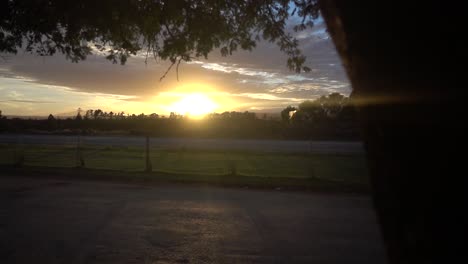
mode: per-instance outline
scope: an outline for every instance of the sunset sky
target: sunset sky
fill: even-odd
[[[149,59],[146,65],[144,53],[132,58],[123,66],[109,62],[100,54],[89,55],[87,60],[77,63],[72,63],[59,54],[53,57],[42,57],[20,52],[16,55],[3,55],[0,59],[0,109],[4,115],[14,115],[37,116],[52,114],[57,115],[70,115],[76,112],[78,108],[130,113],[160,114],[165,115],[173,111],[181,114],[192,113],[234,111],[277,112],[288,105],[295,105],[307,99],[312,99],[324,94],[339,92],[346,95],[350,94],[350,86],[331,40],[325,30],[323,22],[320,18],[312,30],[294,33],[300,41],[302,50],[307,57],[307,65],[313,70],[309,73],[296,74],[286,68],[286,58],[274,44],[265,42],[258,43],[257,48],[251,52],[240,51],[229,57],[222,57],[217,49],[209,55],[208,60],[201,59],[180,65],[178,82],[173,69],[163,81],[159,81],[170,63]]]

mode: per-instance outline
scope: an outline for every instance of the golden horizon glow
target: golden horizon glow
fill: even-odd
[[[193,119],[202,119],[205,115],[219,111],[225,111],[236,104],[228,94],[224,92],[220,92],[219,88],[208,83],[194,82],[188,83],[180,83],[172,88],[158,93],[158,95],[153,98],[153,102],[161,108],[165,112],[168,114],[171,112],[189,117]]]
[[[191,118],[199,119],[203,117],[207,114],[212,113],[220,106],[216,103],[209,97],[203,93],[189,93],[181,96],[182,98],[178,101],[175,102],[168,107],[168,110],[175,113],[185,115]]]

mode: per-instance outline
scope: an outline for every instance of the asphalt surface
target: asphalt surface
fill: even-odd
[[[148,186],[98,182],[53,180],[1,176],[0,181],[0,263],[321,263],[385,263],[384,251],[369,197],[349,194],[319,194],[292,192],[268,191],[175,185]]]
[[[362,142],[320,141],[304,141],[282,140],[251,140],[229,139],[208,139],[186,138],[151,138],[150,142],[152,147],[167,149],[178,149],[183,148],[195,150],[239,150],[288,153],[306,153],[347,154],[360,154],[364,153]],[[78,140],[78,136],[46,135],[28,135],[4,134],[0,136],[0,144],[54,144],[58,145],[71,144],[77,144]],[[145,137],[128,137],[106,136],[82,136],[80,140],[85,145],[116,146],[139,146],[143,147],[145,143]]]

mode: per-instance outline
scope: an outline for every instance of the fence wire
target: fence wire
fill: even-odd
[[[24,144],[20,138],[16,143],[0,143],[0,165],[60,167],[82,167],[90,169],[129,171],[146,171],[194,175],[227,175],[269,177],[302,178],[320,178],[339,181],[352,181],[359,182],[367,179],[367,171],[364,157],[360,154],[332,154],[266,152],[236,149],[209,148],[203,149],[203,145],[193,149],[182,143],[171,146],[154,143],[145,144],[145,138],[143,137],[130,146],[118,144],[100,144],[96,139],[88,140],[77,136],[75,139],[68,139],[64,145],[54,141],[47,144]],[[148,162],[145,156],[149,155]]]

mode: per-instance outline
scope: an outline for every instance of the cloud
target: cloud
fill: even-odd
[[[249,68],[237,67],[237,64],[233,64],[232,66],[224,66],[229,64],[225,63],[222,65],[218,63],[205,63],[201,62],[201,63],[197,61],[199,65],[203,68],[216,71],[220,71],[226,73],[232,73],[234,72],[240,74],[240,75],[251,76],[266,78],[271,78],[275,77],[276,73],[273,73],[256,69]]]
[[[295,98],[279,97],[275,95],[262,93],[242,93],[240,94],[233,94],[233,96],[237,96],[246,97],[254,99],[266,100],[273,101],[283,101],[296,102],[300,102],[304,100],[300,98]]]
[[[151,112],[158,111],[160,102],[156,99],[160,93],[178,92],[178,87],[188,86],[194,83],[201,84],[195,88],[205,93],[210,88],[217,98],[225,97],[233,100],[229,106],[233,109],[240,110],[259,108],[272,109],[314,98],[334,91],[349,95],[350,85],[332,42],[328,37],[323,21],[319,19],[314,27],[305,31],[294,33],[299,40],[304,53],[308,57],[307,65],[313,70],[309,73],[293,74],[286,67],[286,57],[274,43],[259,42],[255,51],[240,51],[228,57],[221,56],[218,50],[209,54],[209,60],[201,59],[180,65],[178,82],[175,71],[171,71],[163,81],[158,81],[169,66],[169,62],[157,62],[151,59],[145,64],[145,54],[141,53],[130,59],[125,66],[112,64],[99,54],[91,56],[85,61],[76,64],[65,60],[64,56],[40,57],[25,53],[9,57],[8,61],[0,61],[0,109],[11,108],[13,104],[17,104],[16,111],[64,112],[59,107],[70,109],[101,106],[124,111]],[[34,104],[35,101],[51,103],[39,103],[43,106],[50,105],[42,110],[34,106],[29,110],[18,105]]]
[[[57,103],[53,101],[48,101],[32,100],[22,100],[16,99],[12,99],[10,100],[0,100],[0,102],[8,102],[25,103],[38,103],[42,104],[47,103]]]

